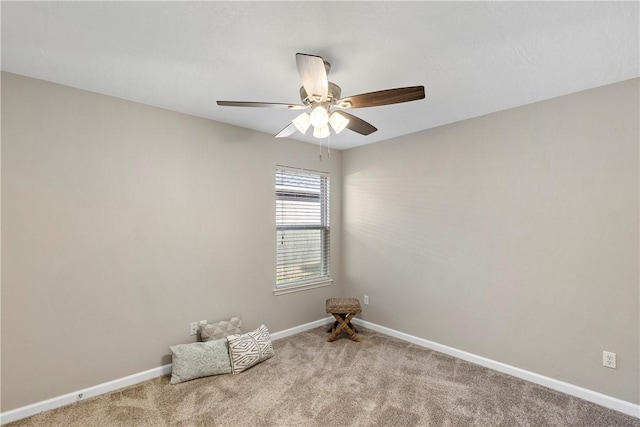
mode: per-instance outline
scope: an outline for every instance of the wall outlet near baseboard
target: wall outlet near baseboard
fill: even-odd
[[[364,305],[369,305],[369,297],[368,295],[364,295]]]
[[[603,366],[614,369],[616,369],[616,353],[605,351],[603,351]]]
[[[197,335],[198,325],[199,325],[198,322],[193,322],[191,323],[190,324],[190,336]]]

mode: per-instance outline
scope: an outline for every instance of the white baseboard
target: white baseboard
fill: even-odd
[[[640,418],[640,406],[632,403],[577,386],[557,380],[450,347],[407,334],[366,321],[356,318],[352,322],[360,326],[446,354],[553,389],[603,406],[626,414]],[[82,400],[110,392],[154,378],[171,373],[171,363],[159,367],[50,399],[5,412],[0,414],[0,424],[4,424],[19,420],[39,413],[75,403]],[[331,323],[334,319],[330,317],[321,319],[271,334],[272,340],[277,340],[321,326]]]
[[[36,414],[78,402],[85,399],[107,393],[113,391],[170,373],[172,364],[169,364],[155,368],[101,384],[60,396],[12,410],[0,414],[0,424],[4,424],[19,420]]]
[[[401,332],[366,321],[355,317],[352,322],[357,325],[424,347],[446,354],[504,373],[568,394],[625,414],[640,418],[640,405],[629,402],[578,386],[528,371],[483,357]]]
[[[269,334],[272,340],[276,340],[280,339],[303,332],[311,329],[331,323],[334,321],[334,317],[327,317],[322,319],[321,319],[301,325],[281,331]]]
[[[170,374],[172,366],[170,363],[166,365],[94,386],[74,392],[4,412],[0,414],[0,424],[5,424],[25,418],[46,411],[69,405],[91,397],[97,396],[164,375]],[[328,317],[288,329],[270,334],[272,340],[276,340],[324,325],[331,322],[333,318]]]

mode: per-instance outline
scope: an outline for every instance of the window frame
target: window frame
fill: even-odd
[[[331,254],[330,197],[330,188],[331,180],[328,172],[278,165],[275,167],[275,194],[276,256],[276,272],[274,294],[279,295],[327,286],[331,285],[333,281],[331,277]],[[320,246],[321,266],[321,273],[312,277],[296,280],[278,281],[279,259],[279,244],[282,237],[281,232],[288,230],[321,230]],[[312,199],[316,193],[320,203],[320,223],[300,224],[279,224],[278,201],[288,198],[293,201],[298,195],[307,193]],[[306,175],[320,178],[319,193],[311,191],[305,192],[303,187],[292,190],[278,190],[279,179],[288,172],[295,174]]]

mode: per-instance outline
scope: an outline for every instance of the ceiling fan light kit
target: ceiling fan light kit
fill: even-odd
[[[329,126],[325,125],[321,127],[314,127],[314,129],[313,136],[317,138],[322,139],[329,137],[330,133]]]
[[[350,121],[338,112],[333,112],[330,117],[324,108],[325,107],[316,107],[311,114],[303,113],[292,120],[292,123],[300,133],[305,134],[312,124],[314,127],[314,136],[318,138],[324,138],[328,136],[327,132],[328,130],[327,122],[337,135],[344,130],[349,122]],[[327,131],[323,129],[327,127]],[[317,136],[319,135],[327,135],[325,136]]]
[[[344,130],[348,126],[349,120],[343,116],[340,112],[336,111],[331,114],[329,118],[329,123],[334,130],[337,135]]]
[[[304,135],[312,124],[314,128],[313,136],[321,139],[329,137],[331,127],[337,135],[346,128],[365,136],[378,130],[373,125],[355,116],[343,111],[337,111],[331,112],[331,107],[344,109],[380,106],[408,102],[425,98],[424,86],[415,86],[378,91],[341,98],[341,88],[334,83],[327,80],[331,65],[320,56],[297,53],[296,58],[297,68],[303,85],[300,89],[300,97],[303,105],[294,104],[259,102],[229,101],[216,101],[221,106],[276,108],[284,108],[295,110],[311,108],[311,113],[302,113],[292,120],[290,124],[277,134],[276,138],[291,136],[297,130]]]
[[[311,124],[310,115],[307,113],[303,113],[298,116],[292,120],[292,122],[300,133],[305,134]]]
[[[310,120],[312,125],[317,128],[319,127],[323,127],[327,125],[329,121],[329,117],[327,111],[325,107],[321,105],[321,106],[314,107],[310,115]]]

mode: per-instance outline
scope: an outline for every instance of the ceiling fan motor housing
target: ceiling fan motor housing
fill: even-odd
[[[332,82],[328,82],[328,90],[327,101],[329,105],[334,105],[336,100],[340,99],[341,93],[341,88],[336,84]],[[300,89],[300,98],[304,105],[312,106],[323,101],[315,96],[309,96],[303,85]]]

